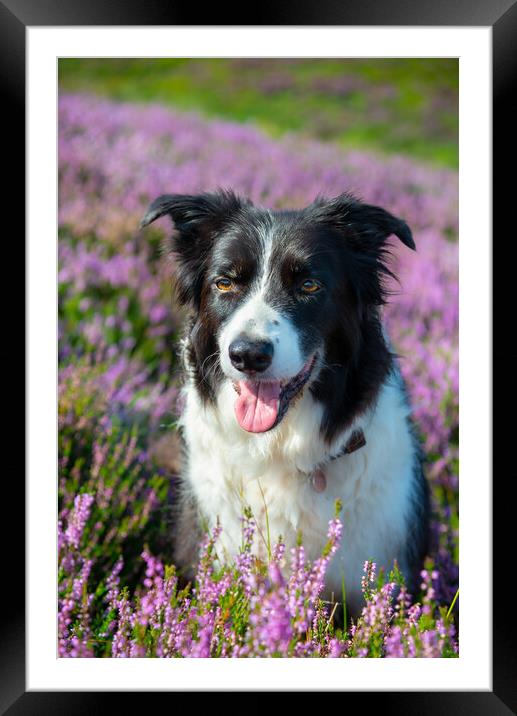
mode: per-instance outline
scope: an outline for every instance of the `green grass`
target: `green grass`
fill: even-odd
[[[209,117],[217,117],[255,123],[274,136],[294,132],[337,143],[344,147],[407,154],[439,164],[454,167],[458,166],[458,60],[445,58],[354,59],[83,59],[59,59],[59,84],[62,91],[87,91],[117,99],[141,102],[157,102],[184,110],[196,110]]]

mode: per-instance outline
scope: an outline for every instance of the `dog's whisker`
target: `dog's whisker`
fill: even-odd
[[[206,357],[201,365],[200,370],[201,373],[203,373],[204,367],[207,362],[211,359],[218,356],[218,351],[214,351],[213,353]]]
[[[200,377],[201,375],[200,385],[208,381],[215,373],[218,367],[218,360],[219,352],[215,351],[204,359],[204,360],[199,371]],[[204,367],[208,362],[208,366],[205,372]],[[209,360],[213,359],[213,363],[210,365]]]

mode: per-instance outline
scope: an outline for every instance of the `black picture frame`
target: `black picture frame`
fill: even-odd
[[[503,242],[503,227],[512,227],[515,181],[506,177],[514,172],[517,151],[514,142],[515,115],[512,109],[517,77],[517,0],[466,0],[426,2],[422,0],[377,0],[336,3],[330,0],[304,5],[289,0],[275,6],[257,6],[255,17],[245,19],[217,3],[202,9],[203,25],[292,25],[491,26],[493,35],[493,233]],[[25,31],[27,26],[98,25],[199,25],[200,8],[196,6],[179,7],[163,0],[112,0],[108,3],[97,0],[0,0],[0,72],[4,110],[2,118],[4,143],[16,148],[9,166],[9,190],[4,210],[15,222],[9,238],[11,252],[18,255],[17,267],[24,263],[24,243],[18,238],[24,230],[25,197]],[[489,714],[495,716],[517,712],[515,625],[508,608],[493,594],[493,690],[489,692],[369,692],[368,709],[382,708],[408,714]],[[113,706],[112,694],[89,692],[25,692],[25,604],[8,595],[10,606],[1,610],[0,697],[0,714],[92,714],[101,712],[101,700]],[[494,519],[493,564],[494,586],[506,597],[511,586],[513,565],[509,550],[515,542],[510,520],[502,519],[503,509],[508,500],[508,483],[514,479],[511,469],[503,465],[511,440],[512,421],[500,420],[497,430],[493,430],[493,476],[498,475],[493,492]],[[15,521],[3,519],[1,527],[5,530],[3,555],[4,592],[16,584],[15,596],[22,593],[20,586],[24,583],[24,534],[18,525],[24,524],[24,485],[20,469],[20,453],[14,453],[3,467],[9,474],[9,511]],[[493,387],[504,382],[505,403],[516,381],[509,383],[507,377],[515,373],[516,350],[493,349]],[[492,285],[493,316],[503,317],[507,307],[512,306],[511,281],[500,278]],[[4,309],[4,330],[13,336],[20,330],[20,321]],[[516,240],[507,234],[504,265],[509,272],[515,264],[510,256]],[[480,604],[480,619],[488,618],[491,606]],[[350,693],[342,707],[349,709]],[[17,402],[23,406],[22,396],[17,394]],[[493,260],[503,252],[493,251]]]

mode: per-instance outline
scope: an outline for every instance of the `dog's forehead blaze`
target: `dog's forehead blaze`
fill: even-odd
[[[210,259],[210,270],[207,276],[223,275],[240,281],[244,284],[251,284],[260,276],[268,277],[269,288],[275,288],[275,293],[290,288],[301,274],[316,274],[327,279],[340,278],[336,275],[341,261],[336,261],[338,249],[334,235],[316,222],[308,220],[301,211],[273,213],[254,224],[252,220],[244,220],[242,216],[219,234],[214,242]]]

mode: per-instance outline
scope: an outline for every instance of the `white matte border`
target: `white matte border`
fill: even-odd
[[[28,299],[27,610],[27,690],[208,690],[223,689],[466,690],[492,690],[491,441],[490,351],[491,195],[491,28],[359,27],[156,27],[27,27],[27,273]],[[57,400],[57,258],[57,57],[131,57],[460,57],[460,412],[461,416],[460,563],[460,657],[456,659],[211,659],[56,659]]]

